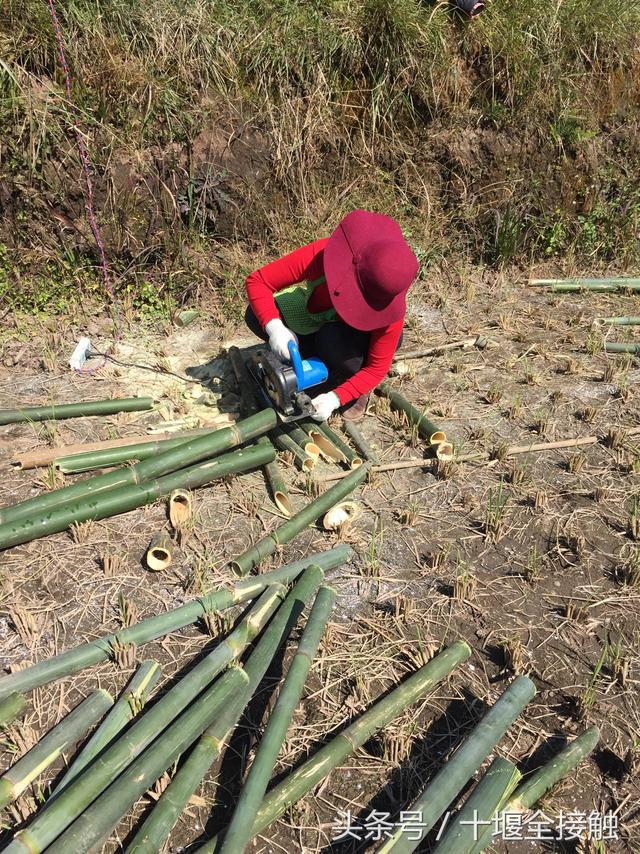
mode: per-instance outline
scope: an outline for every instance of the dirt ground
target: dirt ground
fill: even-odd
[[[384,400],[374,400],[362,428],[384,463],[426,456],[424,467],[378,473],[355,495],[363,514],[341,535],[309,528],[265,568],[347,540],[356,550],[354,561],[329,575],[338,592],[337,606],[276,770],[279,775],[446,643],[464,637],[474,655],[431,695],[397,719],[257,840],[256,852],[346,852],[375,849],[377,842],[333,841],[340,811],[349,810],[361,822],[375,809],[398,816],[517,672],[529,674],[538,692],[497,750],[529,771],[590,724],[602,729],[596,753],[543,801],[544,813],[556,818],[561,810],[614,811],[621,838],[602,847],[550,842],[498,843],[498,851],[640,851],[637,769],[640,752],[639,645],[640,557],[635,497],[640,495],[640,450],[626,429],[639,427],[638,359],[603,354],[595,317],[636,313],[634,296],[550,295],[527,286],[525,276],[463,270],[425,283],[413,296],[405,337],[406,351],[482,333],[493,345],[408,361],[394,384],[456,440],[459,455],[477,459],[437,465]],[[117,628],[126,620],[158,613],[231,579],[226,563],[281,520],[267,495],[259,472],[197,490],[197,521],[167,573],[149,573],[141,561],[152,534],[168,526],[164,502],[7,550],[0,555],[0,665],[10,671]],[[80,332],[88,332],[97,348],[111,338],[108,318],[5,319],[0,335],[0,407],[140,394],[160,396],[165,418],[184,417],[194,398],[184,394],[198,382],[222,394],[221,410],[237,404],[223,353],[229,343],[254,344],[241,329],[224,329],[203,317],[183,330],[165,322],[128,327],[115,353],[120,362],[89,376],[72,375],[64,366]],[[1,503],[8,504],[61,484],[47,471],[16,471],[9,464],[15,453],[42,446],[141,433],[162,418],[155,412],[0,428]],[[274,679],[266,682],[250,716],[173,831],[167,851],[179,851],[224,823],[273,700]],[[107,663],[33,692],[27,717],[7,731],[0,760],[4,769],[96,685],[120,691],[133,669]],[[203,627],[193,627],[137,650],[138,659],[157,657],[167,683],[211,643]],[[12,829],[25,821],[64,764],[58,764],[4,813],[4,826]],[[118,851],[162,788],[157,785],[121,825],[103,850]],[[593,436],[597,442],[556,450],[511,454],[509,446]],[[308,486],[288,460],[282,460],[297,509],[308,501]],[[610,330],[611,340],[633,340],[633,327]],[[319,482],[339,469],[320,462],[315,471]],[[104,556],[116,557],[109,575],[104,572]]]

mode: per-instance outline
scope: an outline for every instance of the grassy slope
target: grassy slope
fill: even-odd
[[[470,25],[445,6],[405,0],[196,1],[66,0],[59,9],[74,77],[74,92],[95,165],[98,202],[109,254],[132,309],[149,302],[161,305],[163,295],[216,296],[225,311],[233,304],[240,275],[256,262],[330,229],[345,211],[357,205],[388,211],[402,220],[423,262],[464,259],[473,263],[525,262],[559,256],[571,265],[624,267],[637,261],[640,211],[640,149],[637,138],[640,109],[640,5],[622,0],[492,0],[488,12]],[[0,294],[9,292],[18,305],[61,303],[72,284],[96,289],[91,241],[83,217],[78,167],[69,131],[71,116],[63,98],[48,7],[44,0],[6,0],[0,30],[0,126],[4,127],[0,166],[0,203],[4,214],[0,235]]]

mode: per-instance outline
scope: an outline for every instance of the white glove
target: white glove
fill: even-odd
[[[297,336],[290,330],[285,325],[280,319],[273,319],[265,325],[265,331],[269,337],[269,345],[271,350],[278,356],[285,361],[290,361],[290,355],[288,345],[291,340],[297,345],[298,341]]]
[[[340,401],[337,395],[333,391],[319,395],[311,400],[314,408],[313,418],[321,422],[327,420],[330,416],[340,405]]]

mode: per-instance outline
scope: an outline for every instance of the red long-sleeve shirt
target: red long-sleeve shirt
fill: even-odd
[[[306,245],[283,257],[262,267],[248,276],[245,285],[250,305],[263,328],[270,320],[281,317],[273,296],[279,290],[304,281],[313,281],[324,275],[323,253],[328,237]],[[388,372],[403,329],[404,318],[398,321],[371,332],[369,348],[362,368],[334,390],[343,405],[370,391],[378,385]],[[308,302],[308,308],[313,313],[325,311],[332,306],[326,283],[315,288]]]

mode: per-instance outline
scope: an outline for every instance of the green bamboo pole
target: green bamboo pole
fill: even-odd
[[[234,700],[247,684],[248,676],[242,668],[234,665],[220,680],[206,690],[162,735],[131,763],[126,772],[117,779],[80,815],[76,810],[74,822],[46,849],[48,854],[65,854],[90,851],[95,844],[101,842],[132,804],[167,770]],[[4,854],[13,854],[11,845]],[[30,854],[43,850],[31,848]]]
[[[293,455],[296,466],[302,471],[306,473],[310,472],[315,466],[316,462],[316,458],[308,454],[289,434],[279,428],[276,430],[272,431],[270,435],[273,442],[280,451],[291,453]]]
[[[313,523],[333,506],[352,492],[367,477],[369,469],[368,464],[357,468],[320,496],[311,502],[288,521],[258,541],[249,549],[231,563],[232,569],[239,575],[245,575],[265,558],[274,553],[277,547],[290,541],[309,525]]]
[[[504,813],[524,812],[534,807],[536,803],[562,779],[592,753],[598,743],[600,734],[596,727],[591,727],[583,732],[553,758],[524,781],[501,808]],[[475,846],[472,850],[472,854],[480,854],[492,841],[493,832],[491,827],[485,827],[482,832]]]
[[[142,716],[110,747],[102,753],[48,805],[40,812],[26,829],[19,832],[5,852],[27,852],[32,853],[42,851],[68,827],[71,822],[111,784],[113,780],[169,726],[180,722],[183,710],[199,695],[203,696],[209,692],[208,687],[224,669],[235,662],[267,623],[284,596],[284,587],[275,586],[268,589],[251,609],[247,617],[207,656],[197,664]],[[74,851],[87,849],[69,848]]]
[[[255,445],[228,453],[209,461],[199,463],[155,479],[146,480],[141,484],[110,489],[93,496],[83,496],[73,501],[63,503],[59,507],[43,511],[38,508],[29,516],[0,525],[0,549],[31,541],[37,538],[65,530],[75,523],[106,518],[152,503],[177,488],[195,488],[231,474],[236,474],[250,470],[274,459],[275,454],[273,448],[266,445]]]
[[[535,696],[535,686],[527,676],[519,676],[509,686],[439,772],[433,778],[409,809],[421,815],[420,838],[408,839],[401,826],[380,848],[378,854],[409,854],[416,849],[467,782],[474,774],[526,705]]]
[[[463,806],[449,822],[445,833],[432,854],[472,854],[479,838],[478,828],[484,829],[494,818],[499,813],[520,780],[521,775],[515,765],[502,757],[497,757],[491,764]]]
[[[628,277],[605,277],[601,278],[578,278],[556,279],[534,279],[529,283],[534,287],[547,287],[550,291],[561,292],[587,291],[604,292],[614,292],[627,289],[632,290],[640,290],[640,278]]]
[[[249,374],[244,358],[239,348],[231,346],[227,352],[236,378],[237,387],[241,397],[241,407],[243,414],[247,416],[256,413],[259,409],[257,398],[255,392],[255,382]],[[276,460],[274,460],[263,467],[263,472],[274,502],[282,514],[290,518],[293,513],[293,508],[289,494]],[[264,435],[258,441],[263,443],[271,441]]]
[[[111,467],[131,461],[142,461],[176,447],[186,442],[189,438],[180,434],[177,438],[139,442],[128,445],[78,453],[56,458],[53,463],[55,468],[65,474],[79,473],[101,468]],[[191,432],[193,436],[210,435],[218,430],[204,429],[199,429]]]
[[[640,353],[640,343],[626,343],[612,342],[604,341],[604,348],[606,352],[621,353],[627,353],[636,354]]]
[[[121,732],[142,709],[150,693],[160,677],[160,665],[155,660],[145,660],[140,666],[108,714],[71,765],[62,779],[54,789],[52,795],[56,796],[107,747],[112,744]]]
[[[66,750],[73,747],[83,736],[92,725],[97,722],[113,703],[113,699],[108,692],[100,689],[95,691],[84,700],[5,773],[0,779],[0,810],[12,802],[48,767]]]
[[[356,423],[346,418],[343,423],[343,429],[352,440],[356,448],[363,458],[375,465],[379,465],[380,461],[378,456],[373,450]]]
[[[0,702],[0,728],[5,728],[23,712],[26,707],[26,699],[21,693],[13,692]]]
[[[640,317],[636,316],[619,316],[615,317],[607,317],[599,319],[599,323],[606,325],[622,326],[631,325],[640,325]]]
[[[446,433],[430,421],[425,414],[412,404],[399,392],[393,389],[387,382],[383,382],[376,390],[376,392],[388,398],[392,407],[405,413],[410,424],[416,427],[421,436],[426,439],[431,445],[446,441]]]
[[[110,415],[125,412],[147,411],[153,408],[155,402],[153,398],[145,397],[130,398],[88,401],[69,404],[55,404],[47,406],[26,407],[13,409],[0,410],[0,425],[25,422],[36,422],[48,420],[59,420],[77,417]]]
[[[337,448],[351,468],[354,469],[362,465],[362,459],[351,448],[326,422],[316,423],[316,428],[333,446]]]
[[[257,689],[277,651],[286,640],[302,611],[317,590],[323,579],[323,571],[318,567],[309,567],[292,590],[263,634],[245,664],[245,672],[249,678],[247,686],[234,697],[230,704],[204,733],[155,806],[127,850],[128,854],[155,854],[161,850],[173,826],[186,806],[190,798],[219,754],[229,734],[235,727],[244,709]],[[120,802],[120,819],[134,802]]]
[[[456,666],[467,660],[471,653],[470,647],[463,641],[457,641],[434,658],[366,711],[339,734],[332,739],[270,791],[262,802],[251,831],[252,837],[260,833],[294,803],[306,794],[356,750],[369,740],[374,733],[385,726],[399,714],[420,699],[440,681],[449,675]],[[215,849],[215,844],[210,840],[197,850],[196,854],[211,854]]]
[[[234,811],[232,820],[226,832],[220,854],[237,854],[244,851],[251,839],[251,831],[255,818],[264,796],[280,749],[286,737],[286,733],[300,700],[307,677],[334,604],[336,595],[333,589],[325,586],[320,589],[275,705]]]
[[[314,421],[306,420],[298,422],[300,427],[305,431],[320,450],[321,456],[328,462],[337,462],[346,463],[347,459],[343,452],[330,441],[324,433],[320,430],[318,422]]]
[[[311,554],[307,558],[291,563],[271,572],[237,582],[230,588],[224,588],[202,596],[166,612],[142,620],[130,627],[77,646],[50,658],[14,673],[0,677],[0,699],[8,698],[13,692],[24,692],[76,673],[90,666],[111,659],[115,647],[133,644],[140,646],[196,622],[208,613],[222,611],[255,598],[271,585],[291,583],[304,569],[313,564],[319,566],[326,572],[350,560],[353,551],[347,544],[341,544],[324,552]]]
[[[115,488],[138,485],[210,458],[243,444],[249,440],[265,433],[274,426],[276,419],[275,412],[267,409],[233,425],[210,432],[202,436],[190,438],[178,445],[130,467],[126,466],[110,472],[95,476],[62,488],[4,508],[0,512],[0,522],[4,524],[15,520],[31,518],[35,510],[42,512],[83,499],[88,500],[100,493],[110,491]]]
[[[316,461],[318,460],[320,454],[320,450],[317,445],[313,442],[310,436],[298,426],[294,425],[289,427],[287,431],[289,436],[303,449],[305,453]]]

